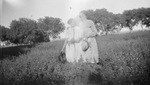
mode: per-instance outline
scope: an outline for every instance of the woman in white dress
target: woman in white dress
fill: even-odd
[[[97,33],[97,29],[96,29],[94,24],[93,21],[89,20],[88,21],[85,15],[86,14],[81,13],[79,14],[80,20],[79,27],[82,33],[81,34],[81,38],[75,41],[78,42],[79,44],[79,42],[81,43],[82,55],[83,61],[90,63],[98,63],[99,61],[99,57],[97,43],[95,37]],[[88,44],[86,51],[84,48],[85,43],[87,46]]]
[[[66,28],[66,38],[65,45],[63,45],[67,48],[65,49],[66,55],[66,60],[71,63],[74,62],[75,62],[75,46],[74,41],[75,43],[74,36],[74,32],[75,22],[74,24],[73,19],[69,19],[68,21],[68,25],[69,23],[70,27]],[[63,48],[64,48],[64,47],[63,46]]]
[[[79,21],[77,21],[77,18],[73,19],[72,18],[68,20],[68,24],[71,26],[67,28],[66,31],[66,39],[63,49],[66,48],[65,50],[66,54],[66,60],[71,63],[78,63],[82,56],[81,42],[80,44],[80,42],[76,43],[77,40],[81,39],[81,36],[82,32],[78,25]]]

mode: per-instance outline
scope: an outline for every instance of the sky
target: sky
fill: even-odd
[[[78,15],[80,11],[90,9],[94,9],[92,10],[105,8],[110,12],[112,12],[116,14],[118,13],[122,13],[125,10],[135,9],[138,8],[143,7],[147,8],[150,7],[150,0],[0,0],[0,25],[2,25],[8,27],[9,27],[12,20],[16,20],[23,17],[29,18],[34,20],[38,20],[40,18],[44,18],[45,16],[61,18],[63,23],[67,24],[66,23],[68,19],[74,17]]]

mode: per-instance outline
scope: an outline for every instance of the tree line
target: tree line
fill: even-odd
[[[46,17],[38,19],[38,21],[36,21],[31,19],[25,18],[20,18],[17,20],[12,20],[11,25],[10,23],[10,28],[7,28],[3,26],[0,26],[0,40],[3,41],[9,40],[11,42],[16,44],[27,43],[25,44],[29,43],[33,43],[44,42],[49,41],[49,33],[51,33],[56,36],[62,31],[66,28],[65,27],[60,18],[49,17]]]
[[[0,26],[0,40],[3,41],[8,40],[12,42],[13,43],[29,43],[44,42],[49,41],[48,36],[51,35],[55,38],[65,29],[64,23],[62,22],[60,18],[48,17],[40,18],[36,21],[31,19],[25,18],[20,18],[17,20],[12,20],[12,21],[9,28],[3,27],[5,26]],[[114,14],[111,12],[107,11],[107,9],[96,9],[95,11],[93,10],[85,10],[81,11],[84,12],[86,14],[87,18],[93,21],[94,21],[95,24],[97,29],[100,30],[101,30],[107,33],[107,32],[120,29],[124,27],[128,27],[131,31],[133,30],[133,26],[137,25],[140,21],[141,23],[141,25],[145,25],[148,27],[150,27],[150,8],[137,8],[139,9],[126,10],[121,14]]]
[[[86,14],[87,18],[95,22],[96,25],[99,25],[97,26],[98,30],[109,31],[121,28],[126,27],[128,27],[130,30],[131,31],[133,30],[133,26],[137,25],[140,21],[141,23],[141,25],[146,25],[148,28],[150,25],[150,8],[137,8],[139,9],[126,10],[121,14],[113,14],[112,12],[108,12],[107,9],[96,9],[95,11],[93,10],[84,10],[83,12]]]

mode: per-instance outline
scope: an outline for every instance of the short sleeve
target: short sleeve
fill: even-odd
[[[89,23],[90,21],[90,27],[92,32],[97,33],[97,30],[93,21],[90,20]]]

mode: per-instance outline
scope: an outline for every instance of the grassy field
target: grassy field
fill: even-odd
[[[120,34],[103,36],[96,36],[99,49],[100,64],[79,63],[77,64],[67,63],[63,64],[58,61],[58,56],[61,49],[63,45],[64,41],[57,41],[45,43],[43,43],[33,46],[29,46],[9,48],[1,48],[0,50],[3,54],[0,59],[0,85],[150,85],[150,31],[146,31],[142,32],[137,32],[124,34]]]

